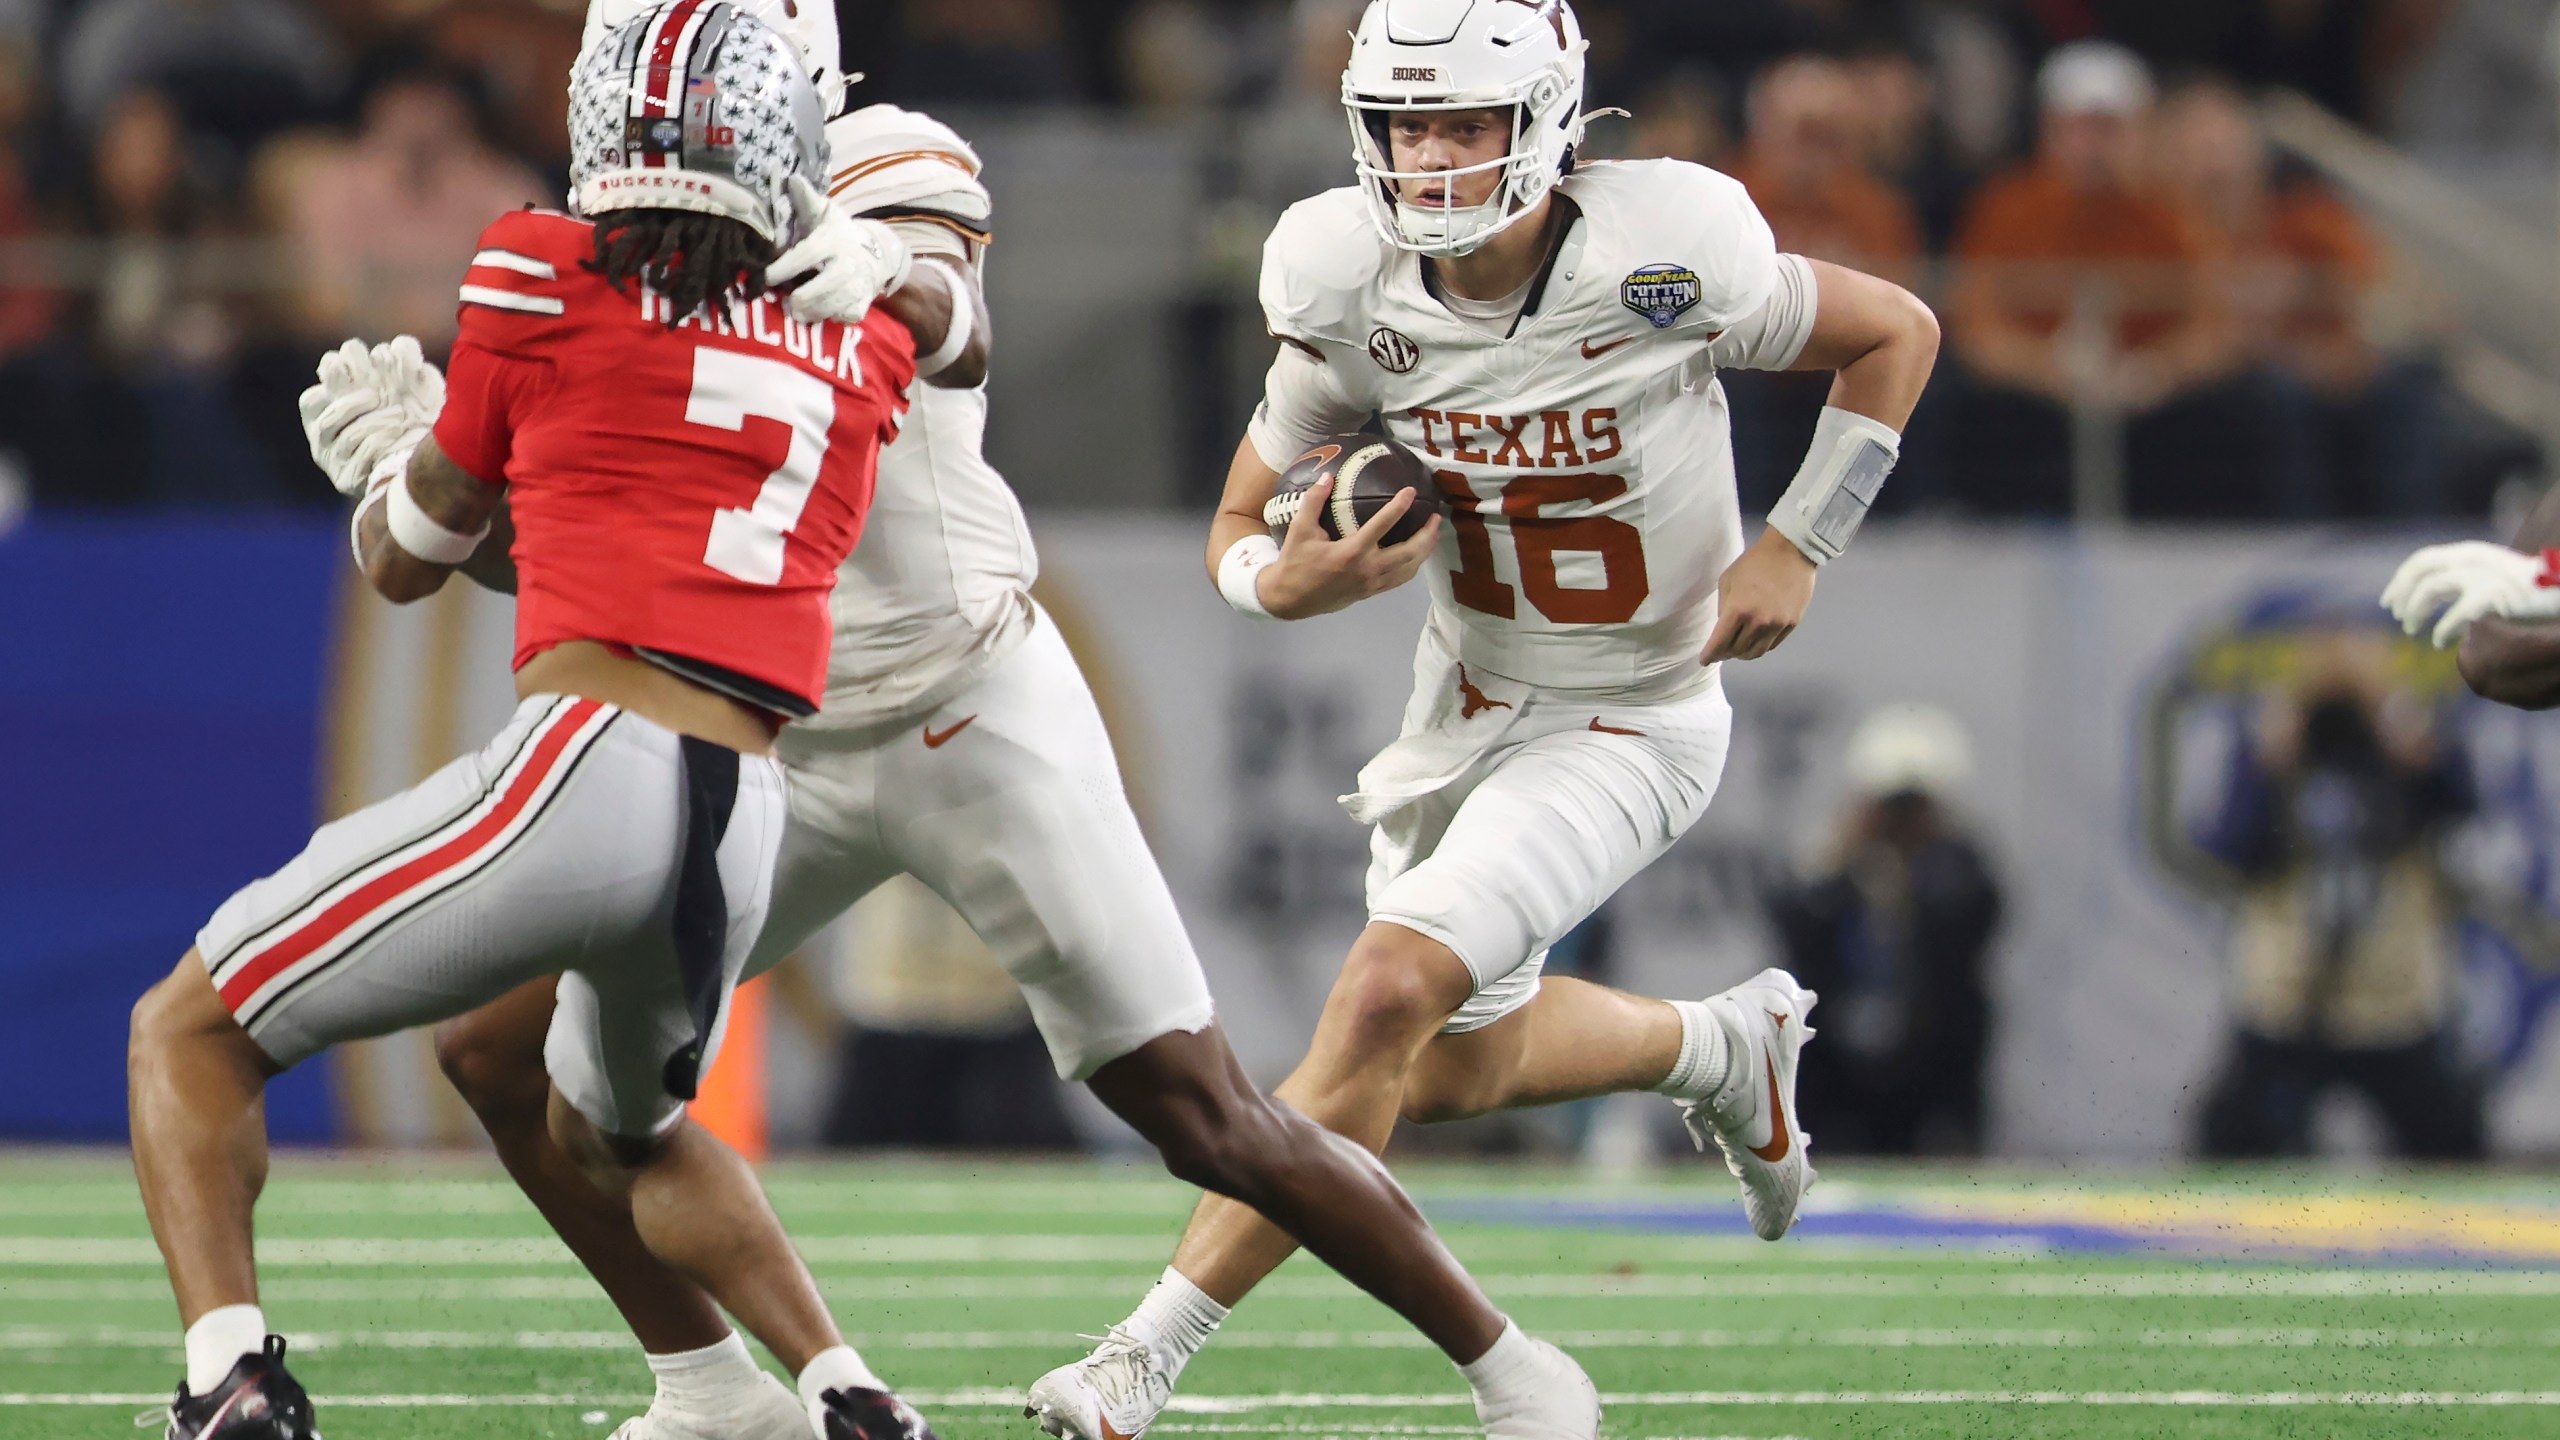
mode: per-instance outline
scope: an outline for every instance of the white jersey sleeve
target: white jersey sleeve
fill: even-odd
[[[1811,334],[1818,315],[1818,288],[1810,263],[1800,256],[1785,254],[1776,257],[1776,280],[1765,302],[1756,310],[1732,323],[1710,343],[1707,354],[1717,369],[1784,370],[1795,364]]]
[[[1365,356],[1367,337],[1362,318],[1364,299],[1380,272],[1381,256],[1357,191],[1346,187],[1299,202],[1284,213],[1265,244],[1259,295],[1269,330],[1278,339],[1324,359],[1349,375],[1358,372],[1346,362]]]
[[[916,253],[949,255],[975,264],[991,239],[992,200],[980,179],[981,164],[973,149],[955,131],[926,115],[887,104],[867,106],[829,122],[825,130],[830,156],[830,195],[848,214],[894,222]]]
[[[1280,470],[1327,435],[1358,428],[1379,406],[1364,381],[1377,370],[1367,357],[1367,340],[1359,319],[1359,298],[1376,275],[1380,259],[1356,191],[1342,188],[1300,202],[1285,212],[1266,241],[1260,291],[1267,327],[1281,346],[1266,379],[1265,394],[1248,428],[1248,438],[1266,463]]]
[[[1247,437],[1261,459],[1275,471],[1284,469],[1332,435],[1359,429],[1372,412],[1349,397],[1334,376],[1333,367],[1296,346],[1283,343],[1266,378],[1265,393],[1248,426]]]

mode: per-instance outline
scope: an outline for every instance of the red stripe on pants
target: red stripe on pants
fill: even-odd
[[[501,834],[530,801],[573,738],[602,707],[598,701],[580,699],[545,734],[496,807],[455,839],[369,882],[277,942],[220,988],[224,1005],[236,1016],[267,981],[412,889],[473,857]]]

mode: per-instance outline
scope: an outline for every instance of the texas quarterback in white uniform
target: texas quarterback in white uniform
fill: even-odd
[[[786,726],[775,745],[789,782],[789,809],[765,925],[744,973],[768,970],[884,879],[913,873],[959,910],[1021,985],[1060,1074],[1080,1081],[1159,1148],[1174,1173],[1214,1191],[1255,1195],[1347,1276],[1396,1305],[1456,1358],[1478,1357],[1504,1333],[1502,1320],[1372,1158],[1255,1090],[1216,1027],[1204,975],[1128,803],[1096,703],[1054,626],[1029,595],[1037,563],[1018,500],[984,459],[986,323],[978,281],[992,210],[973,150],[951,129],[912,111],[876,104],[829,122],[831,219],[771,268],[774,279],[794,278],[793,314],[850,320],[876,302],[917,331],[921,377],[897,438],[883,449],[865,537],[838,575],[829,683],[818,716]],[[489,1130],[507,1166],[632,1323],[658,1379],[653,1406],[616,1433],[623,1440],[777,1440],[807,1432],[800,1402],[758,1368],[708,1297],[647,1256],[628,1217],[562,1169],[544,1131],[541,1053],[552,988],[536,984],[444,1028],[438,1057]],[[799,37],[824,87],[836,45],[829,6],[742,0]],[[589,20],[611,22],[635,0],[600,0]]]
[[[1697,165],[1664,161],[1579,163],[1584,42],[1562,0],[1372,0],[1343,80],[1359,184],[1304,200],[1283,215],[1267,244],[1260,297],[1280,350],[1230,474],[1207,554],[1221,593],[1242,613],[1288,620],[1338,609],[1422,574],[1433,595],[1401,736],[1362,771],[1345,809],[1374,827],[1366,928],[1350,951],[1307,1058],[1276,1093],[1348,1136],[1381,1149],[1393,1125],[1649,1088],[1679,1102],[1696,1142],[1720,1147],[1763,1239],[1783,1237],[1812,1176],[1792,1089],[1813,996],[1775,969],[1702,1002],[1663,1002],[1540,973],[1547,950],[1701,815],[1718,783],[1731,723],[1719,662],[1767,654],[1803,616],[1818,566],[1840,554],[1899,453],[1900,433],[1935,361],[1936,325],[1924,305],[1888,282],[1776,251],[1769,229],[1738,182]],[[1157,1418],[1183,1365],[1235,1302],[1292,1251],[1285,1236],[1245,1208],[1212,1196],[1198,1208],[1164,1279],[1096,1351],[1035,1384],[1032,1404],[1051,1433],[1086,1440],[1134,1436]],[[1281,470],[1372,414],[1432,467],[1449,512],[1397,546],[1377,543],[1410,502],[1401,497],[1355,535],[1333,542],[1307,517],[1330,495],[1319,481],[1276,541],[1262,517]],[[1837,378],[1802,471],[1756,542],[1744,544],[1720,368],[1836,370]]]

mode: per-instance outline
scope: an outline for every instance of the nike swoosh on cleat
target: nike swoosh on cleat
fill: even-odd
[[[974,714],[952,725],[947,729],[937,733],[928,724],[923,731],[923,741],[927,749],[938,749],[979,718]]]
[[[1776,1164],[1786,1159],[1792,1146],[1784,1110],[1784,1099],[1774,1071],[1774,1061],[1764,1049],[1764,1060],[1771,1096],[1773,1135],[1767,1146],[1749,1146],[1750,1153],[1767,1163]]]
[[[1595,347],[1589,339],[1584,339],[1581,343],[1581,354],[1587,360],[1597,359],[1613,350],[1630,342],[1637,337],[1633,335],[1628,335]]]

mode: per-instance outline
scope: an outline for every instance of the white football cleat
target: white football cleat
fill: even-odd
[[[1783,970],[1773,968],[1704,1001],[1723,1026],[1732,1047],[1727,1078],[1716,1094],[1682,1104],[1682,1114],[1693,1141],[1703,1153],[1712,1140],[1740,1184],[1750,1225],[1762,1240],[1782,1239],[1796,1221],[1802,1197],[1817,1178],[1807,1156],[1811,1137],[1803,1131],[1795,1097],[1799,1052],[1813,1033],[1805,1021],[1818,997]]]
[[[1157,1419],[1172,1397],[1173,1379],[1150,1347],[1124,1326],[1115,1326],[1087,1357],[1046,1373],[1030,1389],[1024,1415],[1037,1420],[1041,1430],[1060,1440],[1136,1440]]]
[[[1530,1406],[1499,1413],[1490,1410],[1481,1396],[1477,1397],[1477,1414],[1489,1440],[1597,1440],[1602,1411],[1598,1390],[1576,1361],[1556,1346],[1528,1336],[1546,1372],[1531,1390]]]
[[[670,1403],[661,1395],[647,1412],[627,1420],[611,1434],[610,1440],[810,1440],[811,1421],[796,1392],[768,1372],[760,1375],[758,1383],[717,1414],[706,1414]]]

